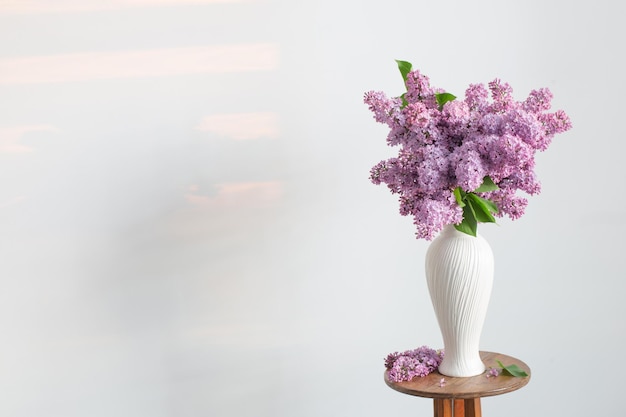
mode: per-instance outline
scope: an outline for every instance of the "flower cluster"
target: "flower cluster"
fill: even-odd
[[[388,355],[385,360],[385,366],[388,371],[388,377],[390,381],[394,382],[411,381],[415,376],[423,377],[438,369],[444,355],[443,351],[437,351],[425,346],[412,350],[406,351],[402,353],[395,352]]]
[[[539,193],[540,185],[534,172],[536,152],[546,150],[554,135],[571,129],[570,118],[562,111],[550,112],[552,94],[547,88],[533,90],[524,101],[514,101],[511,86],[496,79],[487,85],[473,83],[466,91],[464,100],[455,100],[453,95],[431,87],[428,77],[411,68],[409,63],[398,61],[408,91],[400,97],[389,98],[382,92],[368,91],[364,98],[376,121],[387,125],[390,129],[387,139],[388,145],[400,147],[397,156],[380,162],[371,169],[370,178],[374,184],[386,184],[391,192],[399,196],[400,214],[412,216],[417,230],[416,237],[430,240],[447,224],[459,225],[468,220],[473,233],[458,229],[474,235],[477,222],[495,221],[491,214],[516,219],[523,215],[528,200],[517,195],[517,190],[532,195]],[[473,198],[465,199],[469,192]]]

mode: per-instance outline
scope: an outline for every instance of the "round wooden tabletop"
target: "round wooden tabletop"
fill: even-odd
[[[506,366],[515,364],[527,373],[528,377],[514,377],[501,374],[496,377],[487,377],[486,373],[471,377],[450,377],[443,375],[436,371],[424,377],[417,377],[407,382],[391,382],[386,371],[384,377],[386,384],[394,390],[411,395],[429,398],[441,398],[466,399],[493,396],[511,392],[523,387],[530,381],[530,367],[520,360],[500,353],[486,352],[481,351],[480,355],[487,368],[500,368],[497,361]],[[443,377],[444,383],[440,383]]]

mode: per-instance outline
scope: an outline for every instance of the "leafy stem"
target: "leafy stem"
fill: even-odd
[[[527,377],[528,375],[527,373],[518,366],[514,364],[510,365],[507,366],[503,365],[501,361],[497,361],[498,365],[502,368],[502,372],[503,374],[515,377]]]
[[[412,69],[412,65],[411,63],[406,61],[396,60],[396,62],[401,73],[404,82],[406,87],[406,82],[408,74]]]
[[[408,75],[412,70],[412,65],[409,61],[396,60],[397,65],[402,77],[406,89],[408,89],[407,83],[407,79]],[[443,92],[445,93],[435,93],[435,98],[440,112],[443,108],[444,104],[457,98],[456,96],[450,93]],[[405,92],[400,97],[402,100],[402,106],[403,108],[409,104],[405,98]]]
[[[452,101],[457,98],[453,94],[445,92],[441,93],[436,93],[435,96],[438,107],[440,111],[443,109],[444,104],[450,101]]]
[[[461,189],[461,187],[456,187],[453,192],[457,203],[463,210],[463,219],[461,223],[455,225],[455,228],[459,231],[467,234],[476,237],[477,233],[477,227],[478,223],[495,223],[496,220],[493,214],[498,212],[497,205],[490,200],[481,197],[475,194],[497,190],[498,187],[489,176],[485,176],[482,184],[472,192],[467,192]]]

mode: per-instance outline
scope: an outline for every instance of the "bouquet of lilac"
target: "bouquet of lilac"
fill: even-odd
[[[415,376],[423,377],[438,369],[444,355],[443,351],[436,351],[426,346],[421,347],[413,350],[406,351],[402,353],[395,352],[388,355],[385,360],[385,366],[388,371],[388,377],[390,381],[394,382],[411,381]]]
[[[571,129],[570,119],[562,109],[550,114],[552,94],[547,88],[533,90],[525,100],[520,102],[513,99],[511,86],[496,79],[488,84],[488,89],[482,84],[469,85],[464,100],[456,100],[454,95],[431,87],[428,78],[405,61],[397,61],[407,91],[399,97],[389,98],[382,92],[366,92],[364,100],[378,122],[387,124],[390,130],[386,142],[391,146],[399,146],[398,156],[382,161],[371,169],[370,178],[374,184],[385,183],[393,194],[399,194],[400,214],[413,216],[417,238],[432,239],[446,225],[452,224],[460,231],[476,237],[477,223],[495,222],[495,217],[506,215],[514,220],[522,216],[527,205],[527,200],[517,195],[518,190],[534,195],[539,193],[540,185],[534,171],[536,152],[546,150],[554,135]]]

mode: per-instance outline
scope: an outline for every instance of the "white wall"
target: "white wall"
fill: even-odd
[[[393,59],[407,59],[429,76],[434,84],[462,96],[467,84],[500,78],[511,84],[520,100],[533,88],[549,87],[555,95],[554,107],[566,109],[575,125],[537,159],[543,193],[533,198],[523,219],[479,227],[496,252],[496,281],[481,348],[519,357],[532,367],[531,384],[518,392],[483,400],[484,415],[605,415],[617,409],[622,386],[620,365],[625,313],[622,257],[625,228],[622,109],[626,88],[621,43],[626,36],[618,3],[602,0],[590,4],[560,1],[496,2],[317,1],[110,1],[41,1],[0,3],[0,394],[0,416],[47,416],[173,416],[341,416],[430,415],[431,401],[401,395],[383,385],[383,356],[392,351],[441,344],[422,269],[427,242],[414,240],[411,220],[400,216],[393,196],[368,182],[369,167],[394,152],[385,146],[385,127],[375,124],[361,98],[365,90],[393,92],[403,87]],[[228,115],[242,113],[253,119],[234,119]]]

